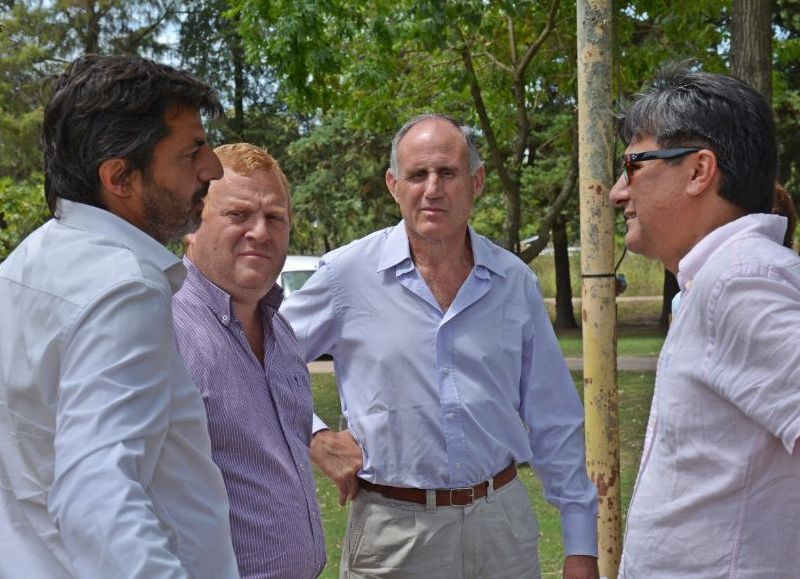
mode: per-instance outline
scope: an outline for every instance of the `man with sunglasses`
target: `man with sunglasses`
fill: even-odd
[[[629,145],[622,160],[622,174],[610,192],[610,200],[625,212],[627,248],[658,260],[677,276],[681,291],[673,306],[674,318],[659,360],[655,391],[640,470],[629,509],[623,553],[621,577],[796,577],[800,566],[800,539],[795,526],[800,506],[800,386],[800,258],[782,245],[787,219],[771,214],[778,156],[770,106],[757,92],[736,78],[671,68],[665,69],[649,89],[621,117],[620,134]]]

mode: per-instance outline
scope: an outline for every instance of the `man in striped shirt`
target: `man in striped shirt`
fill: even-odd
[[[179,350],[202,395],[207,411],[213,458],[221,470],[229,497],[232,538],[242,578],[264,578],[306,579],[318,576],[325,563],[324,538],[309,455],[312,421],[312,402],[308,372],[291,328],[277,312],[283,293],[275,283],[286,257],[291,221],[288,182],[276,161],[263,150],[246,143],[220,146],[215,151],[224,166],[224,176],[208,190],[199,231],[188,236],[185,262],[189,275],[173,301],[173,320]]]

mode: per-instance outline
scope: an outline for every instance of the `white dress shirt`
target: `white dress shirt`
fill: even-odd
[[[621,575],[626,578],[749,578],[794,579],[800,575],[800,452],[795,444],[800,434],[800,256],[781,245],[786,225],[783,217],[754,213],[719,228],[700,241],[679,263],[680,303],[660,356],[653,402],[640,469],[628,516]]]
[[[362,479],[383,484],[427,489],[472,486],[499,472],[512,461],[532,463],[543,483],[546,498],[561,511],[565,553],[596,555],[596,490],[586,475],[584,460],[583,409],[555,337],[533,273],[517,257],[469,230],[474,266],[449,308],[443,312],[412,260],[404,223],[382,230],[324,256],[318,271],[280,309],[292,326],[308,361],[326,352],[333,354],[343,409],[350,430],[363,449]],[[315,431],[324,426],[315,416]]]
[[[50,221],[29,236],[0,266],[0,571],[0,577],[33,579],[78,578],[238,578],[229,530],[228,505],[221,476],[212,461],[203,403],[176,350],[171,324],[170,300],[186,274],[180,261],[153,239],[113,214],[90,206],[60,200],[60,219]]]

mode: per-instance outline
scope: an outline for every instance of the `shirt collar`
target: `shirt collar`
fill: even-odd
[[[224,325],[228,325],[235,317],[233,302],[231,295],[211,282],[191,261],[188,257],[184,255],[183,262],[186,268],[187,274],[184,290],[199,299],[209,307],[213,313]],[[270,290],[259,302],[259,308],[271,317],[277,311],[283,300],[283,290],[275,283]]]
[[[151,262],[165,274],[174,293],[181,287],[186,275],[185,269],[179,258],[152,237],[130,223],[109,211],[93,206],[64,199],[57,199],[57,221],[66,226],[90,232],[100,233],[132,251],[137,257]]]
[[[714,230],[699,241],[679,262],[677,279],[681,290],[690,289],[694,278],[702,267],[718,250],[726,245],[734,238],[752,235],[757,235],[769,238],[777,243],[782,244],[788,220],[782,216],[758,213],[745,215]]]
[[[397,275],[405,273],[413,269],[414,267],[410,252],[410,247],[404,220],[401,220],[389,233],[385,244],[379,259],[377,271],[381,272],[392,267],[399,266],[396,271]],[[499,275],[505,277],[505,271],[501,263],[490,250],[489,245],[474,230],[471,226],[467,225],[477,277],[488,279],[490,271]]]

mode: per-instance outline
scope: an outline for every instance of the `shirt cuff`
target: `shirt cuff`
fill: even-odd
[[[316,414],[313,414],[312,425],[312,434],[316,434],[318,431],[322,430],[329,429],[325,422],[320,419]]]
[[[588,555],[598,557],[597,515],[589,513],[571,513],[561,514],[562,532],[562,536],[565,556],[574,555]]]

